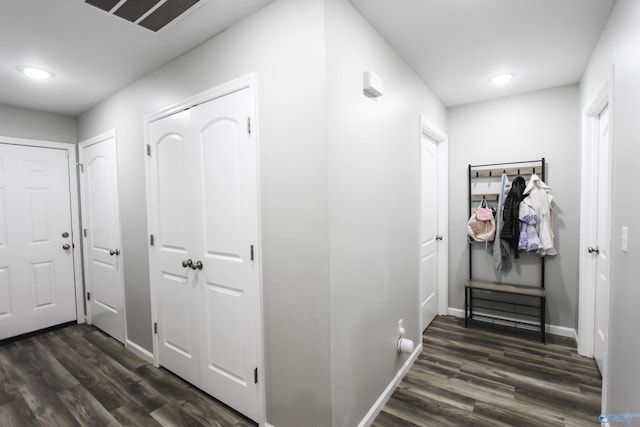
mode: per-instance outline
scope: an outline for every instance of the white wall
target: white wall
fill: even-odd
[[[259,83],[259,126],[267,410],[267,421],[276,427],[319,426],[350,426],[358,423],[391,381],[407,356],[398,357],[395,349],[398,319],[403,318],[410,338],[419,342],[418,305],[418,234],[419,194],[418,145],[420,113],[444,129],[446,112],[435,96],[346,0],[279,0],[180,58],[116,94],[79,117],[79,135],[82,140],[110,129],[117,130],[124,248],[128,336],[139,345],[151,350],[150,304],[146,226],[142,117],[150,112],[244,74],[256,71]],[[362,71],[371,68],[386,78],[387,95],[377,101],[362,96]]]
[[[147,349],[152,348],[149,286],[142,116],[170,104],[250,72],[258,73],[258,132],[260,156],[260,183],[262,220],[264,313],[267,402],[267,421],[276,427],[311,426],[325,427],[331,424],[328,262],[328,230],[324,23],[324,6],[321,0],[279,0],[230,28],[197,48],[126,88],[79,117],[79,137],[85,139],[111,129],[117,130],[122,225],[123,223],[127,316],[127,328],[130,339]]]
[[[395,375],[408,356],[397,354],[398,320],[403,318],[408,338],[420,342],[418,269],[419,261],[419,114],[446,131],[446,111],[440,101],[388,44],[346,0],[328,0],[326,14],[327,62],[327,101],[328,119],[330,254],[332,391],[333,426],[356,426]],[[362,72],[370,69],[384,79],[385,94],[376,100],[362,95]]]
[[[76,133],[76,119],[69,116],[0,104],[0,136],[51,141],[75,144],[77,142]]]
[[[547,323],[577,329],[578,281],[579,205],[580,187],[580,129],[577,85],[565,86],[456,107],[448,109],[449,149],[449,233],[450,237],[449,248],[449,307],[464,309],[464,283],[468,276],[468,248],[466,237],[466,223],[468,219],[467,194],[467,165],[533,160],[545,157],[547,163],[546,176],[555,198],[555,215],[554,220],[555,244],[559,254],[546,259]],[[509,275],[501,275],[492,268],[493,262],[489,255],[474,257],[474,277],[523,284],[540,284],[539,256],[531,255],[517,259]]]
[[[640,228],[637,223],[640,210],[640,200],[635,194],[636,175],[640,165],[640,46],[640,3],[636,0],[617,0],[584,74],[580,89],[582,106],[596,93],[599,85],[608,74],[612,63],[615,67],[612,117],[613,159],[611,277],[611,286],[608,377],[604,381],[603,395],[608,403],[606,410],[612,414],[639,413],[640,371],[638,364],[640,353],[637,326],[640,322],[640,312],[637,306],[640,299],[640,262]],[[619,236],[623,225],[629,226],[629,253],[622,253]],[[640,416],[632,420],[631,425],[640,425]]]

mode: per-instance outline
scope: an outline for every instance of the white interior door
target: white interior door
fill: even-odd
[[[151,208],[149,220],[154,239],[150,252],[150,272],[155,291],[157,315],[158,350],[160,364],[187,380],[197,385],[199,381],[199,365],[198,344],[200,327],[196,309],[197,301],[195,272],[187,265],[187,260],[195,257],[196,216],[193,207],[198,191],[194,186],[198,183],[197,176],[193,171],[199,164],[194,162],[192,137],[190,127],[190,109],[151,123],[149,127],[149,140],[151,147],[150,173],[151,177]]]
[[[151,155],[149,166],[151,200],[149,223],[155,241],[150,253],[151,277],[155,295],[158,326],[158,363],[183,377],[221,401],[254,420],[259,419],[259,392],[256,383],[259,332],[259,270],[256,262],[258,243],[257,151],[248,126],[250,101],[248,88],[243,89],[150,123],[149,136]]]
[[[88,296],[87,311],[89,322],[123,343],[125,338],[124,321],[124,285],[121,234],[119,216],[119,209],[117,163],[117,153],[115,133],[80,143],[82,215],[84,241],[85,283]]]
[[[257,366],[258,271],[253,260],[255,254],[251,247],[257,243],[258,231],[255,150],[252,146],[247,127],[249,112],[249,90],[245,89],[192,108],[192,128],[196,131],[197,166],[201,168],[195,188],[198,192],[195,208],[199,233],[194,255],[203,263],[203,269],[198,271],[200,296],[201,331],[200,370],[202,389],[253,419],[257,419],[257,389],[254,378],[254,370]]]
[[[0,143],[0,339],[6,338],[77,319],[74,274],[68,151]]]
[[[589,250],[597,257],[596,266],[595,293],[595,316],[594,357],[604,377],[606,369],[609,315],[610,281],[610,249],[611,245],[610,238],[610,178],[611,174],[610,163],[610,141],[609,110],[606,106],[599,117],[598,154],[598,167],[597,174],[598,178],[597,193],[596,247],[591,247],[595,250]]]
[[[438,306],[439,300],[438,295],[439,281],[438,268],[439,264],[438,255],[438,243],[441,238],[438,234],[438,204],[439,198],[438,145],[436,141],[427,135],[422,134],[420,151],[421,167],[421,215],[420,238],[420,295],[421,317],[421,332],[427,327],[438,313]]]

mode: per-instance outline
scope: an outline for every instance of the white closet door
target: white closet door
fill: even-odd
[[[438,188],[438,149],[437,142],[427,135],[423,134],[421,138],[420,154],[421,182],[421,214],[420,237],[420,289],[421,331],[427,328],[438,313],[438,268],[439,264],[438,241],[438,203],[439,199]]]
[[[194,212],[197,217],[198,230],[195,251],[197,259],[203,263],[203,269],[198,271],[201,336],[201,387],[215,397],[253,419],[258,415],[258,393],[254,378],[254,370],[257,366],[258,271],[252,259],[252,245],[257,244],[257,192],[256,151],[250,138],[247,123],[249,115],[249,90],[245,89],[192,108],[192,121],[197,149],[197,163],[193,165],[200,171],[196,187],[198,191]]]
[[[76,306],[72,248],[68,150],[63,150],[5,144],[0,144],[0,339],[25,333],[70,321],[76,320]]]
[[[80,144],[82,206],[84,235],[85,269],[85,281],[90,297],[88,304],[88,315],[91,323],[118,340],[124,343],[124,300],[123,296],[124,286],[121,236],[120,231],[117,168],[117,151],[115,135],[104,139]]]
[[[599,118],[598,163],[598,170],[594,172],[599,176],[597,191],[597,215],[596,238],[598,251],[594,253],[597,258],[596,262],[595,297],[595,314],[594,357],[602,375],[606,376],[607,366],[610,293],[610,251],[611,245],[610,232],[611,226],[610,221],[611,199],[610,193],[611,159],[609,110],[606,106]]]
[[[158,347],[160,363],[168,369],[194,384],[199,383],[199,357],[198,353],[199,327],[196,307],[197,301],[195,272],[189,267],[183,267],[183,262],[194,256],[194,237],[198,232],[193,207],[198,191],[194,185],[198,183],[191,149],[190,112],[187,110],[149,124],[149,138],[152,154],[150,163],[151,185],[151,210],[149,218],[154,235],[154,244],[150,249],[150,267],[151,280],[155,283],[158,327]]]

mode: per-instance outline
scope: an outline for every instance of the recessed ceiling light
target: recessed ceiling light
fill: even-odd
[[[55,75],[54,74],[46,70],[40,68],[29,66],[19,66],[18,69],[23,73],[29,77],[35,79],[41,80],[51,78]]]
[[[500,85],[505,84],[512,80],[515,76],[515,74],[511,73],[506,73],[504,74],[500,74],[493,77],[488,80],[493,84],[498,85]]]

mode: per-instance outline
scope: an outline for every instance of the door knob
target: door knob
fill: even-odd
[[[189,267],[193,268],[193,263],[192,259],[186,259],[188,260],[183,260],[182,263],[183,268]]]
[[[594,248],[592,247],[588,247],[588,252],[591,253],[599,254],[599,252],[600,252],[598,247]]]
[[[194,270],[202,270],[203,268],[203,263],[200,261],[196,261],[198,262],[192,263],[191,268]]]
[[[114,255],[119,256],[120,252],[119,249],[112,249],[114,250],[110,250],[110,252],[109,252],[112,257]]]
[[[435,238],[437,241],[441,241],[443,240],[443,236],[441,235],[436,235]]]
[[[63,249],[64,250],[69,250],[71,248],[70,244],[66,243],[65,244],[64,243],[62,247]]]

